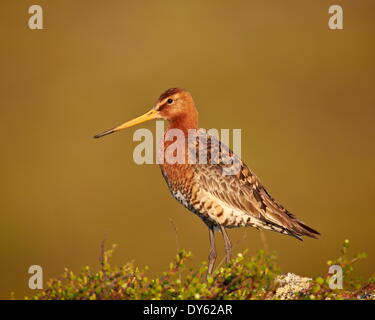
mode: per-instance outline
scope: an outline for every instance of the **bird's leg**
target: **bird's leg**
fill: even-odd
[[[220,230],[222,234],[224,241],[225,250],[226,254],[226,262],[229,263],[231,259],[231,257],[232,245],[228,235],[224,227],[222,226],[220,226]]]
[[[210,248],[208,258],[208,269],[207,276],[211,274],[214,266],[217,255],[215,243],[214,231],[214,227],[213,226],[209,226],[209,232]]]

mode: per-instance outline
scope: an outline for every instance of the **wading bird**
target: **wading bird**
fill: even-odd
[[[215,246],[214,231],[219,230],[223,236],[227,262],[230,261],[232,245],[225,228],[243,227],[250,226],[259,229],[266,229],[289,235],[301,240],[303,235],[315,238],[320,234],[305,224],[275,200],[271,196],[251,169],[237,157],[237,171],[233,174],[224,174],[222,170],[228,167],[228,162],[220,160],[215,162],[199,163],[171,163],[165,162],[160,165],[162,173],[174,198],[176,199],[188,209],[200,217],[208,227],[210,246],[208,261],[208,275],[212,272],[217,255]],[[189,130],[198,129],[198,113],[191,95],[188,91],[178,88],[173,88],[166,91],[160,96],[155,105],[150,111],[141,116],[95,136],[97,138],[122,130],[152,119],[162,119],[167,120],[169,124],[167,130],[178,129],[184,132],[186,149],[191,149],[187,138]],[[226,148],[222,145],[215,143],[214,137],[206,134],[207,142],[205,146],[209,158],[218,148],[220,153]],[[167,146],[173,142],[166,139],[163,146]],[[196,141],[195,147],[199,148],[200,136]],[[229,156],[235,156],[228,148]]]

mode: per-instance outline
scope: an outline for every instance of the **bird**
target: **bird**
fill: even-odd
[[[214,161],[198,162],[181,161],[177,162],[167,161],[160,163],[161,172],[173,197],[202,220],[208,228],[209,247],[207,276],[212,273],[217,256],[214,232],[219,231],[223,237],[226,263],[231,263],[232,245],[227,232],[227,228],[246,227],[253,227],[259,230],[270,230],[302,240],[306,236],[317,239],[320,233],[307,225],[284,207],[272,197],[252,170],[231,150],[215,137],[198,127],[198,112],[192,96],[187,90],[179,88],[170,88],[161,94],[151,110],[141,116],[94,136],[96,139],[119,131],[153,119],[163,119],[169,123],[163,138],[161,153],[172,144],[167,133],[177,129],[183,133],[183,142],[186,152],[183,158],[187,159],[189,155],[195,154],[196,156],[206,147],[208,160],[212,160],[214,152],[225,155]],[[229,166],[224,157],[232,157],[235,169],[231,175],[224,171]],[[189,132],[198,132],[190,138]]]

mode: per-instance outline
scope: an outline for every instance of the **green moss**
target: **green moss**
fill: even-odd
[[[277,299],[278,282],[274,280],[281,274],[276,262],[276,257],[274,253],[267,253],[261,250],[257,254],[252,256],[246,253],[239,253],[229,264],[219,268],[210,276],[206,280],[207,263],[203,262],[197,269],[187,268],[186,263],[191,257],[191,252],[179,251],[174,261],[170,264],[169,269],[158,276],[153,278],[146,276],[147,268],[139,268],[132,263],[128,263],[120,267],[111,265],[110,260],[113,254],[115,245],[109,251],[103,251],[99,270],[94,271],[88,266],[82,268],[80,272],[76,274],[66,268],[62,277],[49,280],[45,289],[26,299],[161,299],[266,299]],[[343,268],[344,284],[344,289],[330,289],[329,284],[331,275],[319,276],[312,280],[307,288],[297,293],[293,293],[293,299],[374,299],[375,290],[375,276],[366,281],[352,277],[353,267],[354,262],[365,258],[364,253],[351,258],[346,257],[349,241],[345,240],[340,257],[332,261],[328,261],[328,265],[339,265]]]

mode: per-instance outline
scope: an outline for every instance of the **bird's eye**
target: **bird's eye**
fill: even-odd
[[[173,103],[173,99],[169,98],[167,101],[168,104],[172,104]]]

